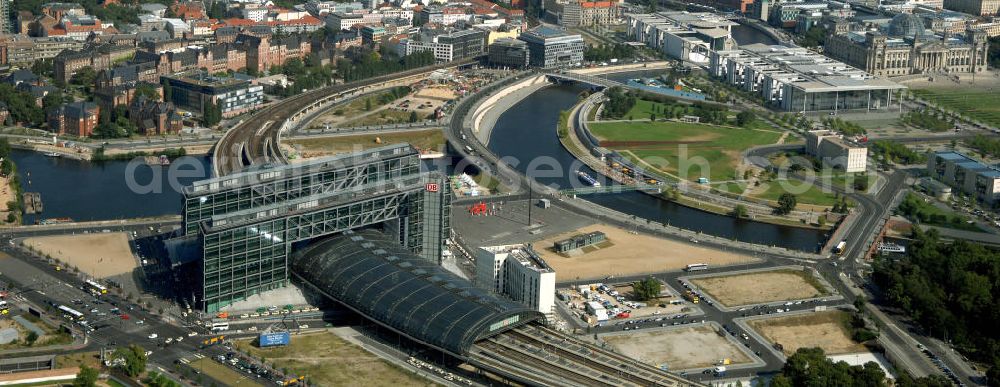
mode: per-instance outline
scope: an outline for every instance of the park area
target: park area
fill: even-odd
[[[603,225],[592,225],[574,231],[557,235],[533,244],[541,256],[564,280],[603,279],[611,275],[618,277],[650,273],[680,270],[693,263],[705,263],[711,266],[720,266],[751,263],[758,260],[752,257],[700,246],[695,244],[631,233],[619,228]],[[552,249],[553,243],[576,235],[594,231],[600,231],[605,233],[610,246],[570,256],[555,253]]]
[[[438,152],[443,149],[445,142],[443,131],[439,129],[423,130],[391,133],[363,135],[354,135],[318,138],[287,140],[284,145],[292,146],[302,158],[320,157],[343,153],[354,152],[399,143],[409,143],[422,152]]]
[[[783,301],[799,300],[824,296],[829,294],[814,276],[808,271],[788,268],[784,269],[744,273],[740,274],[693,278],[689,281],[718,302],[727,307],[733,307]]]
[[[260,348],[253,346],[249,340],[236,341],[236,347],[254,357],[263,359],[277,369],[287,369],[290,374],[307,375],[315,385],[326,386],[393,386],[397,387],[434,385],[424,379],[387,362],[355,345],[329,332],[312,334],[291,337],[291,345],[278,347]]]
[[[864,352],[868,351],[864,346],[852,340],[848,326],[850,317],[849,313],[837,310],[751,320],[747,322],[755,331],[765,338],[772,344],[781,344],[783,353],[788,357],[800,348],[820,347],[827,355]]]
[[[1000,93],[992,87],[957,87],[952,87],[912,89],[911,92],[922,99],[936,103],[945,108],[959,112],[964,115],[992,126],[1000,126]]]
[[[120,232],[37,237],[27,238],[22,243],[33,251],[61,262],[69,267],[78,269],[82,272],[90,276],[103,279],[123,274],[129,274],[138,266],[137,261],[132,252],[127,235]]]
[[[735,128],[694,123],[672,122],[620,121],[618,122],[597,122],[589,124],[590,131],[599,139],[601,146],[621,152],[639,165],[653,166],[666,175],[681,179],[695,181],[704,176],[712,181],[742,179],[742,176],[736,176],[736,170],[740,162],[741,152],[751,147],[776,143],[783,135],[779,131]]]
[[[752,362],[750,356],[724,336],[720,336],[711,325],[703,325],[685,326],[678,328],[658,329],[619,333],[604,336],[601,338],[618,352],[638,360],[658,366],[666,365],[669,371],[687,370],[710,367],[724,362],[728,358],[733,365]]]

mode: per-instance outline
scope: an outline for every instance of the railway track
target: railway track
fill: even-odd
[[[596,377],[570,364],[558,364],[544,357],[551,354],[541,347],[526,347],[526,343],[515,344],[502,342],[503,340],[495,337],[476,344],[481,348],[496,356],[498,361],[505,367],[520,370],[530,370],[534,372],[526,372],[528,379],[538,381],[539,377],[553,381],[548,385],[559,386],[571,385],[576,386],[605,386],[609,387],[626,386],[637,386],[623,380],[602,375]]]
[[[561,356],[609,375],[619,375],[627,382],[642,385],[669,386],[681,386],[692,385],[689,381],[619,354],[601,350],[588,344],[576,339],[545,328],[525,326],[503,333],[515,337],[520,340],[536,342],[556,352]],[[583,353],[567,349],[568,344],[575,345],[587,352]],[[600,360],[596,357],[604,357],[618,363],[616,366]]]
[[[228,131],[216,144],[213,154],[213,171],[216,176],[222,176],[240,171],[250,165],[287,162],[279,148],[279,134],[286,121],[297,113],[316,102],[332,95],[353,93],[361,91],[370,86],[402,79],[442,69],[464,66],[473,63],[473,59],[463,61],[434,65],[350,83],[331,85],[279,101],[257,112]]]

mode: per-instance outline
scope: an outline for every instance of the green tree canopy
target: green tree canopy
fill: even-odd
[[[633,283],[633,292],[636,299],[640,301],[646,301],[658,297],[661,292],[661,285],[660,281],[652,277],[647,278]]]
[[[99,376],[98,370],[89,367],[85,365],[80,367],[80,370],[76,376],[73,383],[73,387],[93,387],[95,386]]]
[[[786,192],[780,195],[777,201],[778,206],[775,210],[776,213],[784,215],[785,214],[789,214],[796,207],[797,203],[797,199],[795,195]]]

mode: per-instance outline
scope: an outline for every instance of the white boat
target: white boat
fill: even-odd
[[[62,154],[55,152],[47,152],[43,154],[48,157],[61,157],[62,155]]]
[[[598,181],[588,174],[582,171],[578,171],[578,175],[581,180],[590,185],[596,187],[600,187],[601,185]]]

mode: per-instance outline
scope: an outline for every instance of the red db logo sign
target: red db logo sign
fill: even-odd
[[[428,192],[438,192],[439,190],[439,184],[435,183],[427,183],[425,186],[425,190]]]

